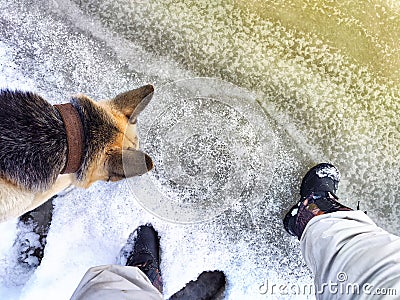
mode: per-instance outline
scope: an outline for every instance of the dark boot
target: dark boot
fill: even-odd
[[[134,238],[134,246],[132,252],[127,259],[126,266],[131,266],[138,267],[149,279],[154,286],[162,293],[163,287],[160,269],[160,253],[159,238],[157,233],[151,224],[147,224],[141,226],[136,229],[136,235]]]
[[[169,300],[215,300],[219,298],[225,289],[226,281],[225,274],[221,271],[206,271],[201,273],[197,279],[186,284],[186,286],[172,296]]]
[[[17,238],[14,245],[18,252],[18,262],[26,266],[28,269],[33,270],[37,268],[40,264],[44,255],[44,249],[46,244],[46,240],[52,219],[53,209],[53,199],[57,197],[55,196],[40,206],[33,210],[26,213],[20,217],[17,225],[18,229]]]
[[[323,163],[317,165],[309,170],[302,180],[300,191],[301,196],[300,201],[293,206],[285,216],[283,221],[285,230],[290,234],[296,236],[300,239],[303,232],[307,224],[314,216],[339,211],[346,211],[353,210],[337,202],[338,198],[335,194],[340,180],[340,174],[336,167],[327,163]]]

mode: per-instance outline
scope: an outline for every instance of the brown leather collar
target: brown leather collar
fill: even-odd
[[[65,103],[67,104],[53,105],[60,113],[62,117],[66,131],[67,137],[67,160],[65,165],[61,173],[62,174],[74,173],[77,172],[81,165],[83,159],[84,147],[85,143],[83,126],[78,112],[75,108],[71,103]]]

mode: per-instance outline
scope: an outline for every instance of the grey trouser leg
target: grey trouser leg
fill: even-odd
[[[138,268],[129,266],[111,265],[105,265],[91,268],[85,274],[71,298],[71,300],[117,300],[121,299],[140,300],[158,300],[162,299],[162,295],[151,283],[144,273]]]
[[[360,211],[343,211],[313,217],[307,225],[300,240],[303,257],[315,276],[316,299],[398,299],[400,295],[400,237],[391,234],[378,227],[367,215]],[[386,294],[387,293],[395,293],[394,297]],[[389,292],[388,289],[397,289]]]

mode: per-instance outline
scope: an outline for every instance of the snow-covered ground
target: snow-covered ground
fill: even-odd
[[[297,241],[284,232],[281,221],[285,211],[297,196],[301,175],[316,162],[327,160],[336,164],[343,173],[339,194],[345,204],[355,206],[358,201],[380,225],[395,233],[400,231],[397,219],[400,210],[396,205],[399,144],[398,85],[378,77],[360,61],[358,66],[352,59],[314,34],[284,27],[279,21],[249,11],[242,2],[216,1],[175,2],[171,1],[24,1],[0,1],[0,40],[1,86],[35,91],[54,104],[66,102],[71,95],[82,92],[96,99],[110,98],[120,92],[151,82],[157,88],[154,98],[139,120],[142,147],[150,151],[158,165],[157,171],[143,177],[116,183],[97,183],[87,190],[69,189],[54,200],[55,208],[42,264],[32,273],[17,264],[15,255],[16,219],[0,224],[0,299],[69,299],[85,271],[92,266],[119,262],[119,253],[131,232],[139,225],[151,222],[161,235],[162,267],[166,298],[177,291],[204,270],[222,269],[228,277],[225,299],[262,299],[313,298],[312,295],[283,295],[264,288],[276,284],[303,286],[312,284],[312,274],[302,261]],[[189,94],[173,94],[183,86]],[[368,200],[379,197],[380,203],[378,207]],[[344,31],[344,25],[338,24],[337,32]],[[178,183],[178,187],[171,185],[171,179]]]

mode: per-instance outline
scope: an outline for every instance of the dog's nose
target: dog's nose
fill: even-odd
[[[146,154],[145,153],[145,158],[146,166],[148,171],[152,170],[154,167],[153,161],[152,161],[151,157]]]
[[[140,92],[142,98],[144,98],[148,96],[152,96],[152,95],[154,92],[154,86],[150,84],[148,85],[146,85],[139,88],[139,92]]]

